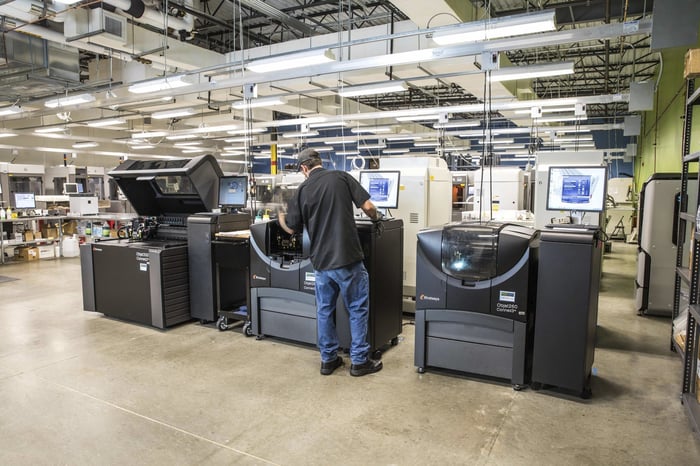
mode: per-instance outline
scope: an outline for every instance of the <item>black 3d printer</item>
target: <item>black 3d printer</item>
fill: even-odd
[[[419,232],[417,250],[415,337],[415,364],[421,374],[428,366],[509,380],[516,390],[529,382],[534,321],[538,248],[538,231],[519,225],[477,222],[473,223],[452,224]]]
[[[109,173],[119,186],[140,217],[129,226],[119,231],[120,239],[80,245],[84,310],[104,313],[108,316],[156,327],[162,329],[191,319],[187,234],[187,218],[194,213],[209,211],[217,206],[219,182],[222,172],[214,157],[209,154],[191,159],[147,161],[127,160]]]

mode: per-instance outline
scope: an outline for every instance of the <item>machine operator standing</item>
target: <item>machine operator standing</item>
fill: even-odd
[[[288,204],[288,214],[279,213],[279,224],[289,233],[300,232],[306,226],[310,240],[310,259],[315,271],[315,292],[317,312],[318,344],[321,355],[321,375],[330,375],[344,363],[338,353],[339,343],[334,320],[337,299],[340,292],[348,310],[351,334],[351,376],[362,376],[382,370],[382,362],[369,357],[370,345],[368,341],[369,286],[368,274],[363,263],[363,254],[353,215],[353,204],[362,209],[373,221],[381,218],[368,193],[348,172],[324,169],[318,152],[307,148],[298,154],[297,169],[303,172],[306,179],[298,188],[296,195]]]

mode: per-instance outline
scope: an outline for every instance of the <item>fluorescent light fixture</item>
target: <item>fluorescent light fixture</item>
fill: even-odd
[[[410,151],[408,148],[404,148],[400,149],[384,149],[382,152],[385,154],[402,154],[406,153]]]
[[[574,133],[582,133],[591,132],[591,129],[583,128],[579,128],[577,129],[571,129],[557,130],[556,133],[557,136],[561,134]]]
[[[86,122],[86,125],[92,127],[102,127],[109,126],[118,125],[126,123],[126,120],[122,118],[108,118],[104,119],[91,121]]]
[[[543,113],[569,112],[572,112],[576,109],[573,107],[542,107],[541,109]],[[516,110],[512,113],[518,114],[522,114],[531,115],[531,109],[519,109],[521,110]]]
[[[343,127],[347,127],[348,123],[345,121],[339,121],[335,122],[327,122],[309,123],[308,126],[310,128],[324,128]]]
[[[554,9],[531,14],[514,15],[466,23],[435,32],[432,37],[433,41],[440,45],[450,45],[460,43],[481,41],[504,37],[522,35],[556,30]]]
[[[0,130],[0,138],[11,137],[17,136],[17,134],[15,133],[9,132],[2,130]]]
[[[278,148],[291,148],[295,146],[295,144],[291,143],[282,143],[280,144],[276,144]]]
[[[433,126],[434,129],[445,129],[460,128],[477,127],[481,125],[481,121],[457,120],[455,121],[450,121],[446,123],[435,123]]]
[[[559,63],[554,63],[526,66],[515,66],[492,71],[490,74],[490,80],[493,82],[498,82],[511,80],[530,79],[541,77],[546,77],[571,74],[574,73],[574,62],[561,62]]]
[[[413,135],[397,135],[393,136],[387,136],[386,139],[388,141],[413,141],[422,139],[422,137]]]
[[[385,149],[387,145],[383,144],[369,144],[365,145],[358,145],[358,149],[361,150],[381,149]]]
[[[142,139],[155,138],[164,137],[170,134],[166,131],[151,131],[153,132],[149,132],[133,133],[131,136],[132,139]]]
[[[156,112],[152,113],[151,116],[154,119],[167,119],[193,115],[197,112],[192,108],[187,108],[183,109],[174,109]]]
[[[0,116],[4,116],[14,114],[18,114],[22,112],[22,108],[16,105],[6,107],[0,108]]]
[[[130,148],[136,150],[150,149],[156,147],[153,145],[147,144],[144,144],[140,145],[131,145]]]
[[[42,134],[55,133],[62,132],[66,129],[65,128],[64,126],[55,126],[51,127],[48,127],[38,128],[33,131],[36,133]]]
[[[223,156],[236,156],[245,155],[245,152],[243,151],[227,150],[223,152],[220,154]]]
[[[184,153],[195,153],[204,152],[208,150],[207,148],[190,148],[186,149],[182,149],[181,152]]]
[[[476,143],[479,144],[483,145],[484,143],[489,144],[511,144],[515,141],[514,140],[513,138],[505,138],[495,139],[496,138],[489,140],[480,139],[476,140]]]
[[[313,149],[318,152],[326,152],[333,151],[334,149],[333,147],[329,146],[321,146],[319,147],[310,147]]]
[[[179,140],[194,139],[199,137],[198,135],[194,134],[176,134],[174,135],[170,135],[166,136],[167,141],[168,140]]]
[[[84,141],[82,142],[77,142],[73,144],[72,143],[72,147],[77,149],[86,148],[96,147],[100,145],[96,142],[92,141]]]
[[[253,127],[255,128],[247,129],[235,129],[227,131],[226,132],[231,135],[243,135],[248,134],[263,133],[267,131],[267,127]]]
[[[587,120],[587,116],[578,116],[570,115],[572,116],[550,117],[545,118],[541,118],[535,119],[539,123],[563,122],[572,121],[583,121]]]
[[[93,102],[96,100],[95,96],[91,94],[84,93],[84,94],[73,95],[49,100],[43,104],[48,108],[53,108],[69,106],[76,105]]]
[[[357,128],[352,128],[351,131],[353,134],[372,133],[381,133],[390,132],[392,128],[388,127],[359,127]]]
[[[53,0],[54,3],[58,3],[66,5],[72,5],[78,3],[83,0]]]
[[[337,59],[330,49],[323,49],[321,50],[314,50],[286,55],[278,56],[262,59],[252,61],[245,65],[245,68],[256,73],[264,73],[291,69],[321,64],[331,62]]]
[[[240,137],[230,138],[223,139],[224,142],[229,143],[252,141],[255,139],[253,136],[244,136]]]
[[[407,90],[407,86],[404,81],[388,81],[374,84],[353,86],[344,87],[337,90],[338,95],[345,97],[354,97],[389,93],[396,92],[401,92]]]
[[[188,147],[200,145],[203,143],[200,141],[190,141],[188,142],[178,142],[173,145],[176,147]],[[168,138],[166,137],[166,139],[170,139]]]
[[[286,103],[282,98],[278,97],[272,97],[270,98],[261,98],[239,101],[233,103],[231,108],[238,109],[243,109],[264,107],[271,106],[282,105]]]
[[[229,125],[207,126],[202,126],[192,130],[194,134],[195,133],[199,134],[203,133],[218,132],[225,132],[223,131],[229,132],[233,130],[239,130],[240,125],[236,124],[227,124]]]
[[[419,121],[436,120],[440,119],[440,114],[426,114],[424,115],[416,115],[402,116],[396,117],[396,120],[401,122],[412,121]]]
[[[319,135],[318,131],[312,130],[314,131],[309,131],[287,132],[282,135],[285,138],[293,138],[310,137],[314,137]]]
[[[167,90],[185,87],[192,84],[184,80],[185,76],[183,75],[176,75],[163,78],[137,83],[129,86],[128,91],[132,93],[140,94],[157,92]]]
[[[558,137],[552,141],[555,143],[564,142],[576,142],[589,141],[593,141],[593,136],[591,135],[581,135],[583,136],[571,137]]]
[[[221,160],[219,161],[223,163],[238,164],[246,164],[247,162],[243,160]],[[223,156],[228,154],[221,154]]]
[[[358,155],[361,153],[358,151],[339,151],[335,153],[337,154],[335,155],[345,156]]]
[[[245,150],[246,148],[246,146],[224,146],[222,149],[225,151],[236,151]]]
[[[416,147],[436,147],[440,145],[440,141],[422,141],[420,142],[415,142],[414,145]]]

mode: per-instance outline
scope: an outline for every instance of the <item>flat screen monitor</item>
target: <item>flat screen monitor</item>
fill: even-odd
[[[83,183],[77,183],[78,193],[84,193],[84,190]]]
[[[594,212],[603,212],[605,207],[607,176],[607,166],[551,166],[549,170],[549,179],[547,195],[547,210]]]
[[[222,207],[238,208],[245,207],[247,202],[247,192],[248,180],[247,176],[241,175],[237,176],[225,176],[220,178],[219,185],[219,205]]]
[[[376,207],[389,209],[398,208],[398,203],[400,184],[400,171],[370,170],[368,171],[361,171],[359,180],[364,189],[370,194],[370,198]]]
[[[79,191],[78,183],[64,183],[63,188],[64,195],[65,194],[77,194]]]
[[[34,193],[14,193],[14,203],[16,209],[36,209],[35,197]]]

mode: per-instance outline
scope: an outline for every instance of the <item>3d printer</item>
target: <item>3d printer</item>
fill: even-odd
[[[530,373],[535,304],[538,248],[538,231],[526,227],[510,224],[477,222],[452,224],[419,232],[417,248],[416,309],[415,324],[415,364],[421,374],[428,366],[509,380],[516,390],[528,383]]]

